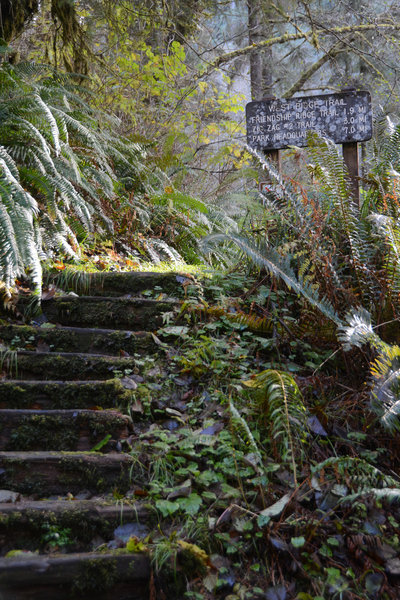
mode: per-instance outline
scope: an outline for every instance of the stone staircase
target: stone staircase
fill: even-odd
[[[174,298],[183,278],[172,274],[136,273],[93,274],[85,284],[84,295],[70,295],[65,287],[65,295],[44,300],[42,304],[44,319],[41,325],[5,324],[0,329],[0,339],[3,345],[19,351],[2,351],[0,396],[0,600],[31,600],[85,598],[128,600],[155,598],[149,557],[144,553],[131,553],[124,548],[128,534],[143,538],[154,519],[148,509],[134,499],[135,462],[127,450],[134,444],[134,412],[129,410],[135,385],[135,357],[157,353],[159,349],[152,333],[161,325],[163,313],[173,311],[179,302]],[[67,532],[73,543],[64,545],[62,537]],[[155,299],[142,293],[150,289]]]

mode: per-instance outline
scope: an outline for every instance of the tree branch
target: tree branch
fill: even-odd
[[[261,42],[255,43],[233,51],[225,53],[209,63],[209,65],[198,77],[204,77],[208,75],[214,70],[218,68],[222,65],[236,58],[250,53],[268,48],[273,45],[277,44],[281,44],[302,39],[309,39],[313,34],[312,30],[311,32],[300,32],[292,34],[286,34],[268,39]],[[354,25],[315,30],[314,34],[318,36],[337,35],[349,33],[353,33],[371,31],[387,30],[400,31],[400,23],[369,23],[371,24]]]
[[[320,59],[310,66],[307,70],[303,72],[298,80],[285,93],[282,97],[285,98],[289,98],[302,89],[304,83],[317,71],[327,62],[345,50],[345,43],[339,42],[332,47]]]

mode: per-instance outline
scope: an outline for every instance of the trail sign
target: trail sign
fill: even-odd
[[[283,149],[290,145],[301,146],[307,146],[307,131],[315,131],[332,140],[336,143],[361,142],[370,139],[372,135],[372,119],[371,98],[369,92],[363,91],[348,91],[340,93],[290,98],[292,99],[268,99],[260,101],[250,102],[246,106],[247,142],[249,146],[255,149],[266,150]]]

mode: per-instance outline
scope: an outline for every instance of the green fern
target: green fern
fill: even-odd
[[[268,424],[274,443],[279,450],[282,460],[291,462],[295,482],[297,486],[297,472],[296,459],[302,456],[305,439],[305,433],[308,429],[307,422],[307,414],[300,391],[292,376],[285,372],[272,369],[268,369],[258,374],[252,379],[243,383],[255,391],[255,405],[260,421]]]
[[[338,325],[340,325],[341,321],[327,298],[320,298],[314,287],[313,287],[305,280],[301,281],[297,278],[290,265],[289,257],[282,258],[275,250],[267,247],[264,243],[260,242],[258,244],[244,236],[240,236],[232,233],[233,234],[214,234],[205,238],[202,242],[201,247],[204,252],[209,252],[210,248],[213,244],[224,242],[232,242],[237,245],[244,254],[252,260],[257,266],[265,268],[275,277],[282,280],[287,286],[290,289],[301,296],[324,315]]]
[[[231,421],[233,427],[240,435],[243,439],[249,449],[254,456],[258,464],[261,465],[262,463],[262,458],[260,450],[254,437],[246,421],[242,416],[230,398],[229,406]]]
[[[365,344],[369,344],[377,353],[377,356],[371,365],[370,370],[371,377],[370,388],[373,409],[380,419],[383,426],[392,433],[400,430],[400,347],[396,345],[391,345],[384,342],[373,330],[369,313],[363,309],[354,309],[348,313],[345,324],[338,330],[338,337],[346,351],[354,347],[361,347]]]
[[[103,128],[98,125],[98,116],[77,93],[79,89],[73,82],[73,78],[61,76],[48,68],[31,64],[20,64],[15,67],[3,62],[0,68],[0,147],[0,277],[9,287],[16,277],[28,272],[37,293],[40,289],[42,277],[40,259],[59,251],[76,258],[77,243],[98,225],[107,231],[112,231],[113,225],[103,211],[103,200],[112,201],[116,196],[116,179],[128,175],[141,184],[150,176],[144,169],[144,153],[138,145],[111,134],[112,120],[103,115]]]
[[[398,487],[399,482],[392,477],[385,474],[376,467],[372,465],[362,458],[347,456],[342,456],[338,457],[331,457],[311,467],[311,474],[319,476],[322,472],[326,480],[328,470],[332,470],[332,476],[334,476],[336,481],[339,479],[351,485],[351,490],[357,494],[370,492],[373,488],[382,490],[389,488]]]

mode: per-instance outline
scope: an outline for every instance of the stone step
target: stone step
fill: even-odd
[[[110,379],[112,380],[73,381],[75,382],[55,381],[0,380],[0,408],[23,409],[79,409],[100,407],[105,408],[116,408],[127,409],[132,399],[132,391],[125,388],[119,379]]]
[[[66,548],[68,552],[87,550],[98,540],[106,542],[113,540],[115,545],[124,544],[132,534],[141,539],[148,535],[151,525],[155,524],[155,519],[147,508],[138,503],[107,502],[97,498],[88,500],[57,500],[31,501],[22,499],[13,503],[0,503],[0,550],[3,555],[14,549],[33,551],[38,550],[42,552],[46,549],[48,541],[45,534],[51,527],[55,533],[62,530],[69,530],[68,537],[70,541]]]
[[[146,298],[119,298],[88,296],[76,297],[63,296],[49,300],[43,300],[42,305],[43,314],[48,321],[68,326],[109,328],[142,331],[154,331],[163,324],[162,314],[168,312],[172,312],[179,304],[176,300],[168,298],[160,301]]]
[[[117,355],[122,351],[132,355],[136,353],[141,354],[146,353],[151,354],[156,353],[159,347],[155,342],[152,334],[148,332],[91,328],[49,326],[46,324],[41,327],[37,327],[25,325],[8,325],[0,327],[0,341],[12,348],[43,351],[43,347],[52,351],[67,352],[79,352]]]
[[[93,493],[101,493],[109,491],[124,493],[131,487],[131,472],[135,463],[130,455],[122,453],[116,453],[102,454],[98,452],[60,452],[30,451],[28,452],[0,452],[0,488],[19,492],[26,495],[33,495],[38,499],[56,494],[65,495],[69,493],[76,494],[83,490],[88,490]]]
[[[148,553],[96,553],[95,552],[60,555],[38,555],[18,556],[0,559],[0,596],[2,600],[70,600],[74,598],[100,600],[144,600],[149,598],[150,562]]]
[[[38,352],[30,351],[19,351],[16,358],[12,355],[7,356],[3,361],[3,371],[8,372],[10,377],[16,377],[46,380],[90,380],[109,379],[113,377],[121,377],[131,374],[135,367],[135,359],[131,357],[118,357],[106,355],[77,353]]]
[[[109,442],[103,446],[102,451],[116,448],[117,441],[128,437],[132,430],[130,417],[124,415],[114,410],[79,410],[75,409],[63,410],[32,410],[4,409],[0,412],[0,450],[10,451],[15,450],[22,451],[33,450],[86,451],[90,450],[97,444],[104,440],[107,435],[111,436]]]
[[[160,292],[174,297],[182,288],[182,283],[193,281],[192,276],[173,273],[129,272],[69,273],[66,271],[57,274],[45,273],[44,278],[46,284],[53,284],[57,287],[65,291],[71,291],[81,294],[119,296],[130,294],[135,296],[145,291],[153,292],[155,298]]]

